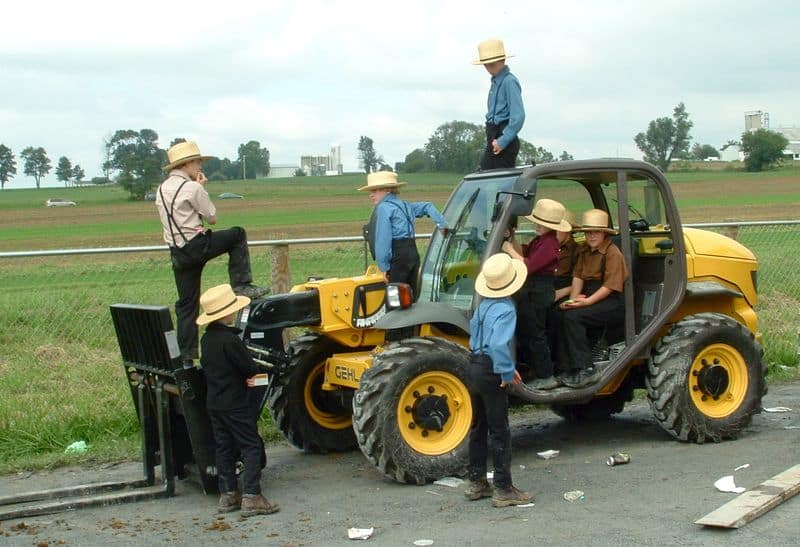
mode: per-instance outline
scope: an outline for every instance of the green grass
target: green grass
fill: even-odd
[[[172,305],[177,295],[165,252],[129,254],[0,259],[0,276],[4,284],[0,302],[0,472],[85,461],[104,461],[138,456],[138,428],[108,310],[109,304],[120,302]],[[6,250],[31,250],[28,242],[46,238],[48,248],[66,248],[108,245],[122,235],[142,236],[142,245],[151,245],[161,229],[152,203],[133,202],[117,187],[0,191],[0,241]],[[363,223],[371,208],[365,195],[354,192],[365,181],[363,176],[329,178],[318,177],[209,184],[212,196],[226,190],[246,195],[244,202],[226,202],[226,225],[274,227],[276,232],[288,226],[317,226],[335,222]],[[741,229],[740,238],[759,258],[760,303],[757,307],[772,379],[791,378],[796,364],[797,326],[800,322],[800,257],[791,251],[800,237],[799,226]],[[759,175],[744,173],[669,173],[670,180],[680,189],[709,182],[737,180],[731,192],[715,198],[687,198],[694,205],[728,203],[733,209],[752,202],[783,204],[787,198],[797,201],[797,193],[761,194],[752,182],[768,178],[800,176],[800,170],[787,168]],[[290,247],[291,282],[298,283],[310,275],[328,277],[361,274],[364,264],[362,243]],[[49,197],[65,197],[77,201],[81,217],[73,224],[48,226],[46,222],[2,220],[23,213],[23,219],[43,210],[43,201]],[[454,175],[419,175],[401,177],[409,182],[408,196],[413,200],[419,193],[441,205],[460,176]],[[268,247],[252,248],[253,269],[259,283],[268,283],[271,267]],[[210,262],[203,276],[204,289],[227,280],[225,258]],[[65,455],[64,448],[76,440],[85,440],[91,447],[84,455]],[[280,437],[266,414],[261,421],[262,434],[270,440]],[[356,196],[352,204],[332,205],[331,198]],[[111,207],[121,218],[96,216]],[[60,211],[40,217],[49,222]],[[259,207],[243,206],[258,201]]]

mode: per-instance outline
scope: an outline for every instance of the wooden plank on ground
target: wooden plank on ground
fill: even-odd
[[[695,524],[707,526],[730,528],[739,528],[762,515],[786,500],[800,492],[800,463],[747,491],[710,513],[695,522]]]

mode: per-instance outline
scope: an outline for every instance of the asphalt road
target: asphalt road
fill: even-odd
[[[675,442],[655,424],[646,401],[635,401],[620,415],[599,425],[571,425],[545,410],[513,415],[513,472],[515,484],[536,494],[535,507],[494,509],[487,500],[466,502],[459,488],[435,485],[409,486],[386,481],[358,452],[326,456],[306,455],[284,444],[269,447],[269,465],[262,482],[267,496],[281,505],[280,513],[243,520],[235,512],[221,520],[215,514],[216,498],[203,496],[193,484],[181,481],[175,498],[0,522],[0,545],[188,544],[265,545],[353,545],[347,538],[347,528],[375,528],[369,545],[413,545],[416,540],[431,539],[434,545],[797,545],[800,531],[800,496],[789,500],[739,530],[707,529],[692,523],[736,496],[715,490],[713,482],[732,473],[738,486],[752,487],[800,462],[800,381],[771,387],[763,406],[792,408],[792,412],[758,414],[739,440],[716,444],[697,445]],[[140,465],[131,462],[88,469],[72,468],[0,478],[0,495],[55,486],[140,477]],[[605,459],[617,450],[632,454],[629,465],[608,467]],[[565,491],[583,490],[584,499],[571,503],[564,499]],[[537,451],[560,450],[560,456],[546,461],[537,457]],[[734,468],[744,464],[750,466],[734,473]]]

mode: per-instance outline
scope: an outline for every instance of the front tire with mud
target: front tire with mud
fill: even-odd
[[[352,427],[351,405],[348,394],[340,390],[331,392],[321,390],[325,360],[342,348],[330,339],[314,334],[306,334],[292,342],[293,356],[289,371],[276,377],[269,389],[267,401],[275,424],[291,444],[310,453],[321,453],[350,450],[357,445]]]
[[[657,344],[650,359],[645,380],[650,405],[660,426],[677,439],[699,443],[734,438],[750,423],[753,414],[760,411],[762,398],[766,391],[766,367],[763,350],[747,327],[727,316],[715,313],[702,313],[686,317],[675,324]]]
[[[363,374],[353,402],[353,421],[359,446],[367,458],[385,475],[399,482],[421,484],[446,476],[464,474],[468,455],[468,440],[472,419],[472,407],[467,373],[469,364],[468,353],[463,347],[443,339],[417,337],[404,340],[388,347],[375,357],[371,368]]]

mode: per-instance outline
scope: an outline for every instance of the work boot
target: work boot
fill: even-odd
[[[234,294],[241,296],[245,296],[253,300],[269,294],[270,288],[263,287],[259,287],[250,283],[235,286],[233,289]]]
[[[529,388],[535,390],[549,390],[554,389],[562,385],[562,383],[557,377],[552,376],[547,378],[537,378],[531,382],[525,383]]]
[[[567,386],[573,388],[582,388],[596,383],[600,377],[600,371],[595,367],[587,367],[589,368],[583,369],[572,375],[562,378],[562,382]]]
[[[241,516],[246,518],[247,517],[258,515],[264,515],[274,513],[279,510],[279,506],[269,501],[262,494],[252,495],[245,494],[242,498],[241,509]]]
[[[221,494],[218,503],[218,513],[226,513],[238,510],[242,507],[242,497],[240,493],[235,491],[230,492],[225,492]]]
[[[493,488],[486,479],[474,481],[470,480],[468,483],[467,487],[464,492],[465,497],[469,500],[474,501],[478,500],[482,498],[491,497],[493,493]]]
[[[534,496],[530,493],[522,491],[512,485],[508,488],[495,488],[492,498],[492,507],[504,507],[527,504],[534,500]]]

